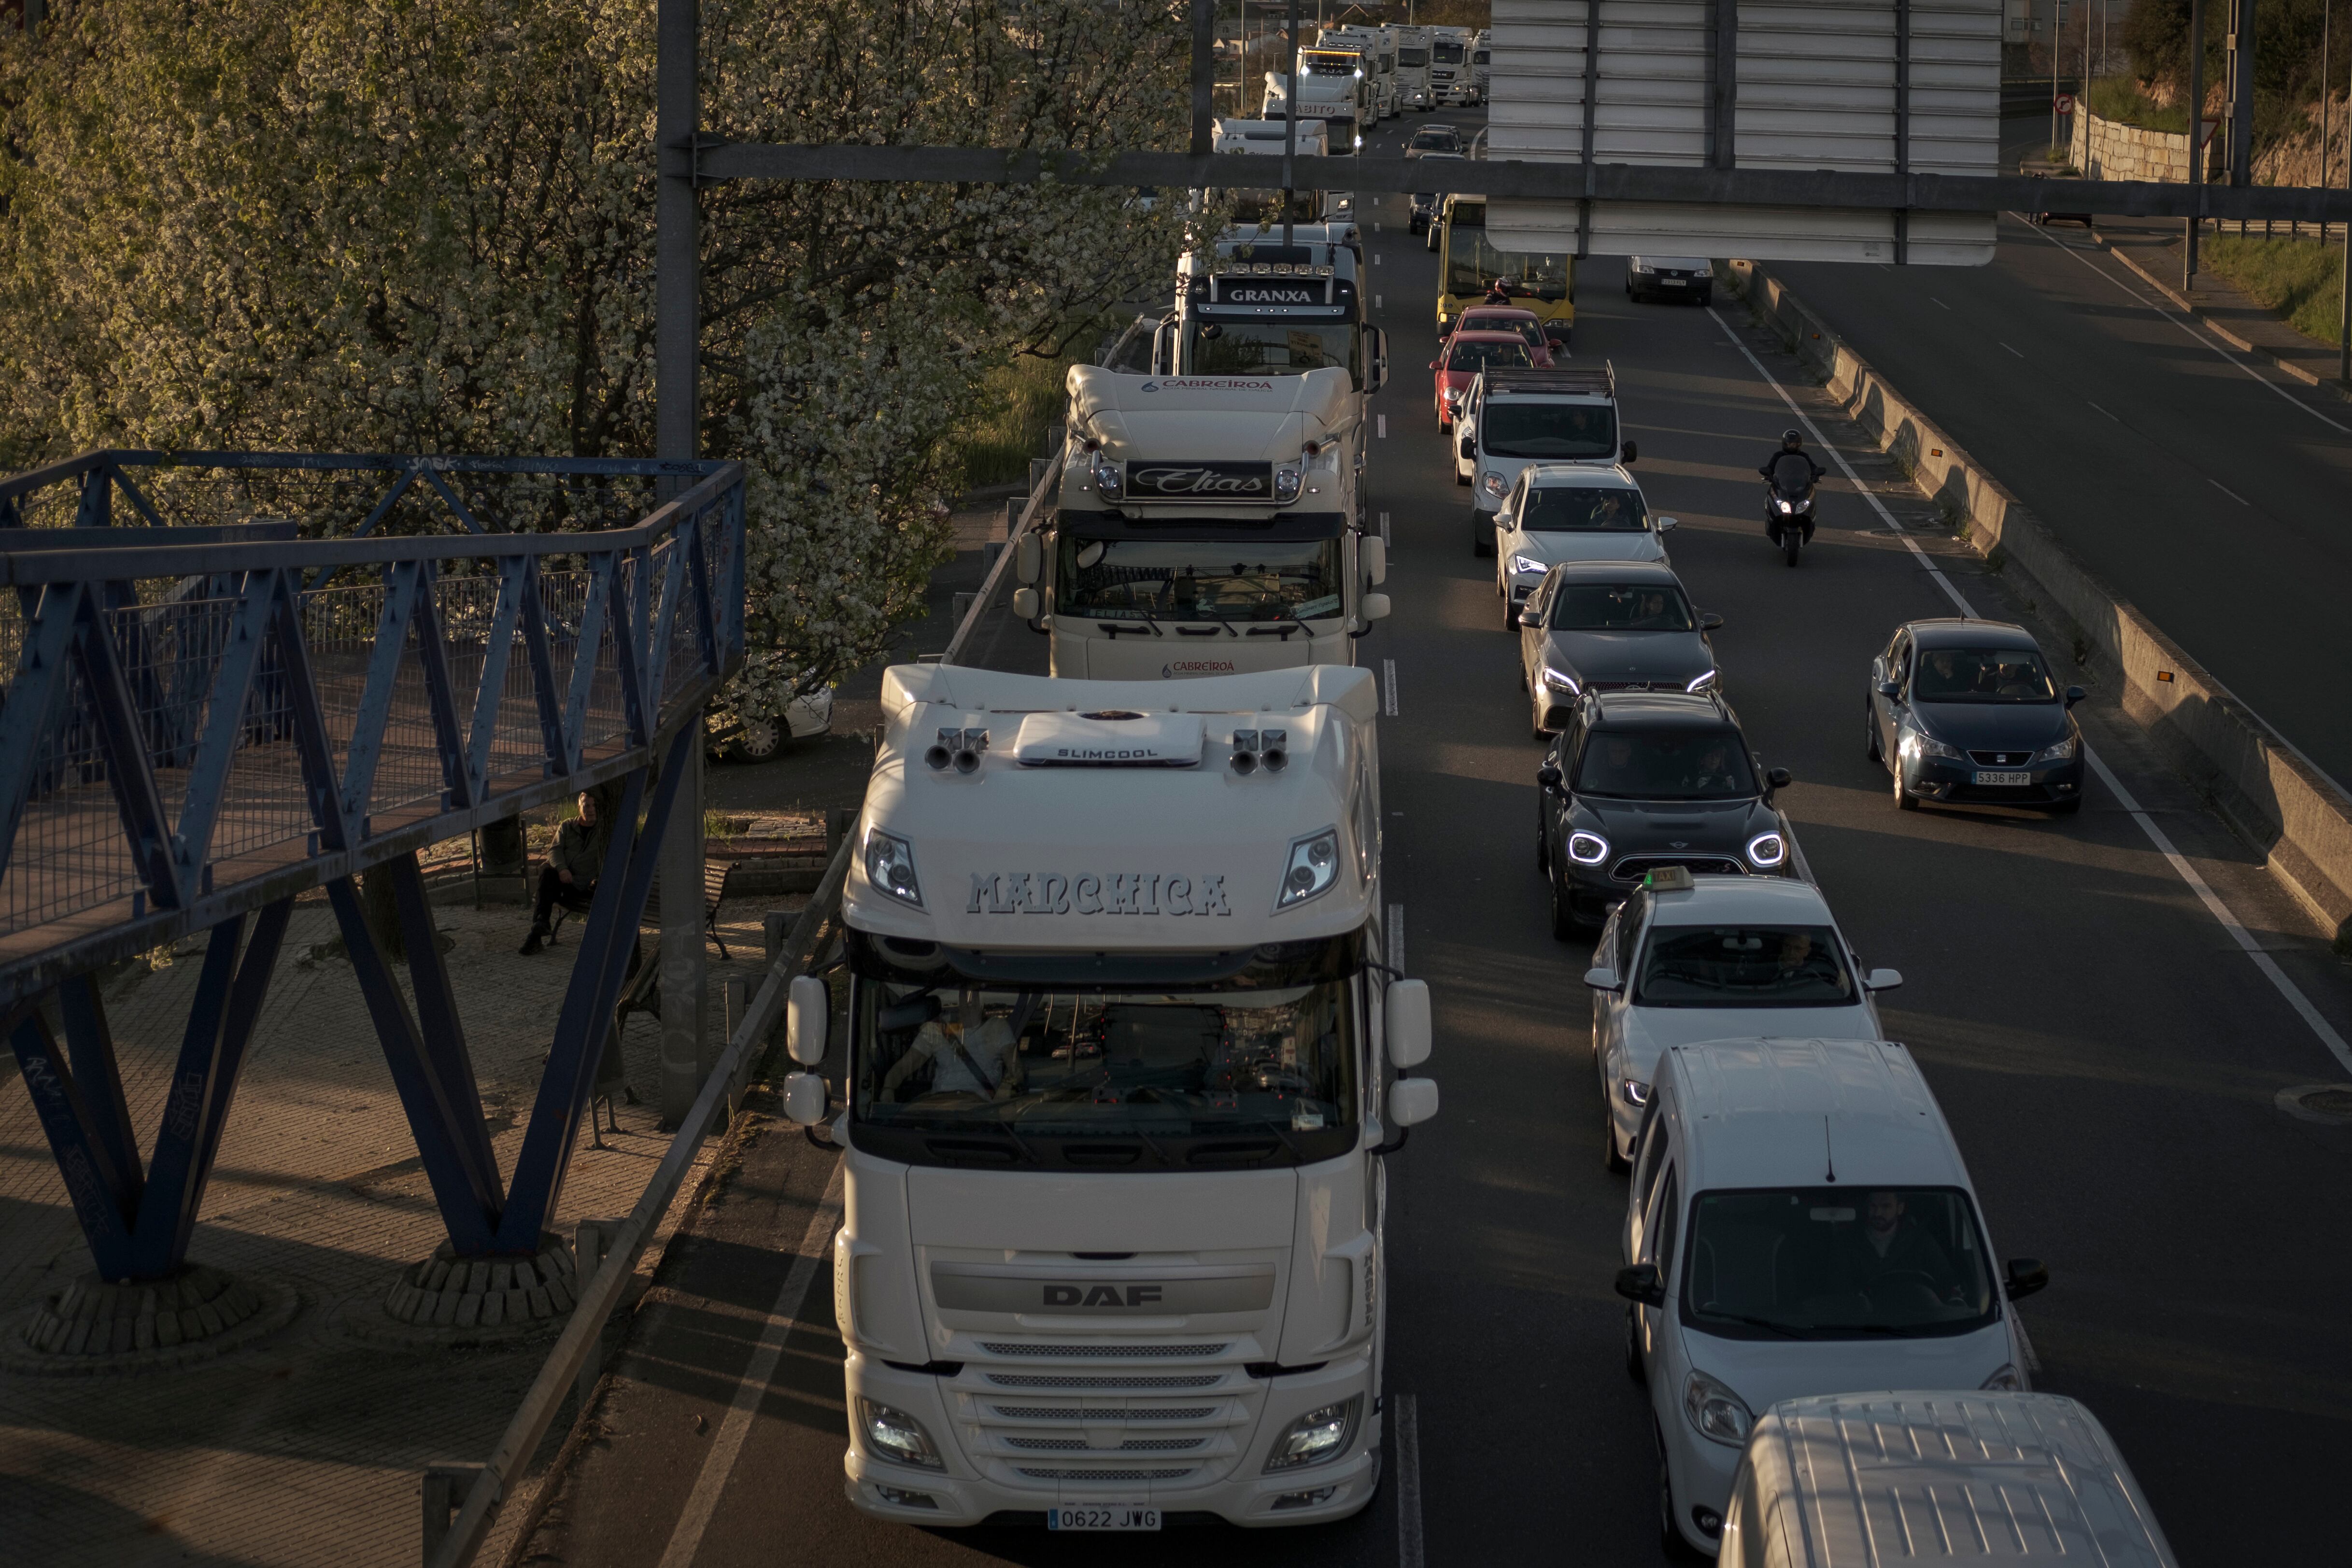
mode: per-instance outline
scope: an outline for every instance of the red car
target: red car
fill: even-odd
[[[1454,409],[1478,373],[1488,367],[1528,368],[1549,361],[1536,359],[1536,350],[1516,331],[1469,330],[1456,329],[1447,340],[1440,359],[1432,361],[1429,368],[1435,372],[1435,404],[1438,425],[1442,432],[1452,429]]]
[[[1513,331],[1528,341],[1536,356],[1534,362],[1538,368],[1551,368],[1554,344],[1546,335],[1544,325],[1535,313],[1523,308],[1488,305],[1468,307],[1456,320],[1454,331]]]

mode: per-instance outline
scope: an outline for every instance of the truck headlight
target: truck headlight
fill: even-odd
[[[924,906],[908,841],[877,829],[869,829],[865,846],[865,865],[870,883],[879,891],[919,908]]]
[[[1358,1396],[1311,1410],[1298,1417],[1274,1445],[1265,1468],[1269,1473],[1319,1464],[1341,1457],[1350,1446],[1362,1398]]]
[[[1286,466],[1276,470],[1273,478],[1274,493],[1276,502],[1285,503],[1296,500],[1299,495],[1303,480],[1301,470],[1296,466]]]
[[[1328,890],[1337,878],[1339,865],[1339,842],[1336,828],[1328,828],[1292,842],[1276,907],[1277,912],[1309,900]]]
[[[1541,575],[1549,570],[1548,564],[1540,559],[1523,554],[1514,553],[1510,562],[1510,570],[1513,573]]]
[[[1570,834],[1566,851],[1572,862],[1584,865],[1597,865],[1608,856],[1610,850],[1609,841],[1600,835],[1588,831],[1579,831]]]
[[[1490,472],[1482,476],[1481,486],[1485,493],[1498,499],[1502,498],[1507,493],[1508,486],[1500,474]]]
[[[1779,867],[1787,858],[1787,845],[1783,835],[1777,831],[1768,831],[1755,836],[1747,843],[1746,852],[1751,863],[1760,868]]]
[[[1695,1429],[1708,1439],[1734,1448],[1744,1446],[1753,1421],[1752,1414],[1732,1389],[1705,1373],[1694,1370],[1687,1376],[1684,1401],[1686,1416]]]
[[[866,1448],[879,1458],[926,1469],[944,1469],[943,1461],[923,1426],[911,1415],[861,1396],[856,1400],[859,1429]]]
[[[2070,736],[2043,748],[2036,754],[2033,760],[2037,763],[2059,762],[2074,759],[2079,749],[2079,736]]]
[[[1117,461],[1097,455],[1090,463],[1090,474],[1097,489],[1105,497],[1116,499],[1123,495],[1123,477],[1120,465]]]

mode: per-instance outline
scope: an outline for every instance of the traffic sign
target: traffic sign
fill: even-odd
[[[2061,115],[2069,115],[2074,112],[2075,101],[2074,95],[2067,93],[2059,93],[2055,99],[2055,111]]]

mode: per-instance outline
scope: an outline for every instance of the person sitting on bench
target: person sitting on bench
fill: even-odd
[[[551,916],[558,903],[571,909],[583,909],[593,892],[604,846],[597,830],[596,800],[593,793],[583,792],[577,799],[579,816],[562,823],[539,880],[532,924],[520,952],[524,956],[537,956],[552,934]]]

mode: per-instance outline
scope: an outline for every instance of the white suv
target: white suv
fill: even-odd
[[[1706,1040],[1769,1036],[1875,1040],[1885,1036],[1871,994],[1898,987],[1902,977],[1893,969],[1863,970],[1817,886],[1793,878],[1692,873],[1675,866],[1654,873],[1650,883],[1621,903],[1601,932],[1586,980],[1593,994],[1592,1047],[1603,1098],[1609,1168],[1626,1170],[1664,1049]]]
[[[1529,464],[1579,464],[1607,469],[1633,463],[1638,455],[1635,444],[1622,440],[1612,368],[1605,364],[1596,371],[1579,366],[1483,371],[1475,378],[1454,419],[1455,479],[1472,489],[1470,520],[1473,554],[1483,557],[1496,552],[1495,516]]]

